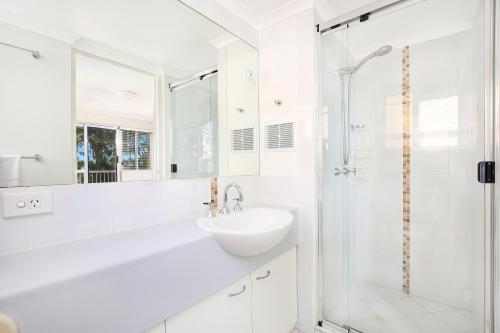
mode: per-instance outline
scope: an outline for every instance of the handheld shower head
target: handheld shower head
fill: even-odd
[[[362,67],[365,63],[374,58],[377,57],[383,56],[390,52],[392,50],[392,46],[388,45],[386,45],[381,47],[364,58],[353,67],[357,70]]]
[[[376,51],[375,52],[376,56],[381,56],[385,55],[391,51],[392,51],[392,46],[388,45],[386,45],[381,47]]]
[[[352,74],[361,68],[365,63],[374,58],[377,57],[383,56],[389,53],[393,48],[389,45],[385,45],[376,50],[365,57],[354,66],[350,67],[344,67],[339,69],[338,71],[339,75]]]

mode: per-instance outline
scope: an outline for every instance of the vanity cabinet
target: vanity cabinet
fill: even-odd
[[[279,257],[251,274],[252,286],[252,307],[253,333],[288,333],[293,329],[297,320],[297,295],[296,251],[292,250]]]
[[[208,332],[221,333],[225,332],[252,333],[251,308],[251,282],[249,276],[241,280],[189,308],[172,318],[167,320],[165,333],[191,333]]]
[[[197,333],[202,332],[217,333],[288,333],[293,330],[297,320],[297,292],[296,249],[294,248],[235,283],[145,332],[146,333]]]

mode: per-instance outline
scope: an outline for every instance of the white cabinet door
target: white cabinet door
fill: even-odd
[[[142,333],[165,333],[165,324],[163,320],[162,322],[158,324],[153,327],[152,327]]]
[[[167,320],[165,333],[198,333],[202,332],[211,333],[252,333],[251,310],[251,287],[250,276],[245,278],[189,308],[172,318]]]
[[[296,249],[294,248],[251,274],[252,284],[252,299],[253,333],[289,333],[294,329],[297,319],[297,294]]]

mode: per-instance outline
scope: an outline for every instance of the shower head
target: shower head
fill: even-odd
[[[377,56],[381,56],[385,55],[391,51],[393,46],[387,45],[381,47],[377,50],[375,52]]]
[[[374,58],[377,57],[383,56],[387,54],[392,50],[392,46],[388,45],[385,45],[376,50],[365,57],[353,67],[344,67],[339,69],[338,72],[339,75],[350,74],[352,74],[361,68],[365,63]]]
[[[362,67],[365,63],[374,58],[377,57],[383,56],[390,52],[392,50],[392,46],[388,45],[381,47],[364,58],[353,67],[357,70]]]

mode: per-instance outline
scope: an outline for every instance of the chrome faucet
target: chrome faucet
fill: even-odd
[[[242,207],[240,206],[240,202],[244,201],[243,192],[241,188],[238,184],[234,183],[230,183],[225,187],[224,194],[224,201],[223,206],[220,211],[219,213],[222,214],[228,214],[232,211],[228,208],[227,202],[228,200],[228,191],[233,187],[237,190],[238,194],[238,198],[235,198],[236,203],[234,207],[233,206],[233,211],[238,212],[242,210]]]

